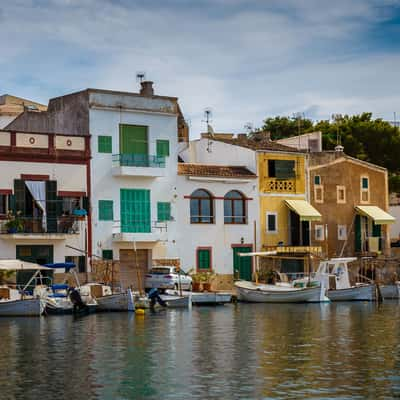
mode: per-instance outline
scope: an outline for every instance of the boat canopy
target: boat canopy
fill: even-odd
[[[299,215],[301,221],[320,221],[322,218],[321,214],[314,208],[311,204],[304,200],[285,200],[286,205],[293,211],[297,214]]]
[[[48,267],[39,265],[39,264],[29,262],[16,259],[3,259],[1,260],[0,261],[0,270],[11,270],[15,271],[26,270],[37,270],[35,271],[44,270],[51,270]]]
[[[44,265],[50,269],[64,269],[68,272],[71,268],[72,269],[76,267],[76,264],[71,262],[68,262],[64,263],[52,263],[46,264]]]
[[[396,219],[388,213],[376,206],[363,206],[359,205],[355,207],[355,208],[358,213],[362,215],[372,219],[373,220],[375,224],[380,225],[390,224],[394,223]]]
[[[266,251],[264,252],[253,252],[243,253],[239,253],[237,254],[241,257],[252,256],[267,256],[276,255],[277,253],[277,251]]]

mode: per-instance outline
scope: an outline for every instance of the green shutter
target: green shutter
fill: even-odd
[[[102,250],[102,258],[106,260],[113,260],[113,250]]]
[[[295,162],[292,160],[275,160],[275,175],[277,179],[285,179],[294,178],[295,176]]]
[[[15,196],[14,194],[10,194],[9,196],[8,194],[8,210],[6,211],[12,211],[15,215]]]
[[[111,200],[99,200],[99,221],[113,221],[113,201]]]
[[[82,207],[88,214],[89,212],[90,205],[89,202],[89,198],[86,196],[84,196],[82,200]]]
[[[362,248],[361,233],[361,219],[360,215],[357,214],[355,218],[355,251],[356,251],[360,252]]]
[[[157,205],[157,219],[159,222],[170,221],[171,219],[171,206],[169,202],[158,202]]]
[[[362,188],[364,189],[368,189],[369,185],[369,179],[367,178],[362,178]]]
[[[165,157],[170,155],[169,142],[168,140],[157,140],[157,156]]]
[[[98,152],[101,153],[112,153],[112,137],[110,136],[98,136]]]
[[[120,189],[121,213],[121,232],[151,232],[151,221],[150,198],[150,190],[142,189]]]
[[[319,175],[315,175],[314,180],[314,184],[316,185],[320,185],[321,181],[320,177]]]
[[[198,269],[205,270],[211,269],[211,257],[210,250],[208,249],[199,249],[197,254],[198,258]]]
[[[145,126],[126,125],[120,124],[120,154],[135,154],[148,155],[148,140],[147,127]]]
[[[57,181],[46,181],[46,202],[47,224],[47,232],[52,233],[57,233],[57,213],[62,211],[60,207],[56,206],[60,203],[56,200],[58,200],[57,191]]]

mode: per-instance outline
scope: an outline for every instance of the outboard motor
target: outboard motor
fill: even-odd
[[[87,308],[86,304],[83,301],[79,292],[76,288],[70,288],[69,291],[69,297],[71,301],[73,304],[74,310],[73,308],[74,313],[78,311],[80,311]]]
[[[166,303],[160,296],[157,288],[152,288],[148,293],[148,297],[150,300],[150,307],[153,309],[156,303],[157,301],[161,306],[166,307],[167,305]]]

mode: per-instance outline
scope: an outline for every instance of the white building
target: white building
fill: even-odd
[[[85,272],[85,254],[78,249],[85,249],[87,227],[84,209],[87,208],[88,183],[88,167],[90,159],[88,138],[79,136],[21,132],[10,130],[0,130],[0,258],[18,258],[42,264],[57,262],[73,261],[77,263],[81,272]]]

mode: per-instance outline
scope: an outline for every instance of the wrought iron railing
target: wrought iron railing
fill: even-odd
[[[140,154],[115,154],[112,156],[113,166],[141,167],[148,167],[165,168],[165,156],[159,156]]]

